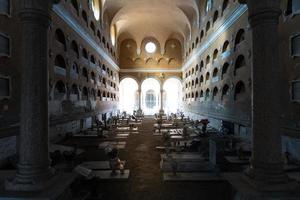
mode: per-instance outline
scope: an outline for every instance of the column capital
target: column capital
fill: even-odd
[[[259,24],[278,24],[279,17],[281,13],[280,4],[280,0],[262,0],[264,1],[258,0],[241,0],[239,1],[244,2],[246,1],[248,6],[249,12],[249,22],[251,25],[253,27]]]

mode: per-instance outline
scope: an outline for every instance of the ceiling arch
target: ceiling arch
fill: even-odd
[[[180,39],[180,42],[183,44],[185,40],[189,40],[194,23],[199,21],[199,13],[197,3],[193,0],[150,0],[111,0],[107,1],[103,0],[103,14],[108,18],[108,24],[116,26],[117,41],[120,43],[127,38],[127,36],[136,41],[138,45],[141,44],[143,39],[147,37],[152,37],[157,39],[161,45],[161,46],[173,35]]]

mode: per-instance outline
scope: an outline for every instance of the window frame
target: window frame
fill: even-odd
[[[0,94],[0,100],[6,99],[10,99],[11,98],[12,88],[11,81],[11,77],[9,76],[5,76],[0,74],[0,79],[3,79],[1,78],[6,79],[7,79],[9,83],[8,86],[9,86],[9,90],[8,93],[9,91],[9,96],[1,96]]]
[[[294,96],[293,91],[294,93],[293,87],[294,89],[293,85],[296,83],[299,83],[300,85],[300,79],[295,80],[291,81],[290,82],[290,98],[291,102],[296,103],[300,103],[300,99],[295,99]]]
[[[300,53],[298,54],[293,54],[293,42],[292,44],[293,38],[298,37],[299,37],[300,40],[300,32],[298,32],[290,36],[289,41],[290,55],[294,60],[296,57],[300,57]]]
[[[0,35],[6,37],[8,40],[9,45],[8,54],[5,54],[0,52],[0,57],[6,57],[10,58],[11,56],[12,48],[12,44],[11,37],[7,34],[4,33],[0,31]]]
[[[6,16],[10,18],[12,14],[12,0],[8,0],[9,2],[9,9],[8,13],[2,12],[0,12],[0,15]]]

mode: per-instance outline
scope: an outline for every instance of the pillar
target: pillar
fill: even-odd
[[[159,112],[162,116],[164,114],[163,105],[163,96],[164,90],[161,89],[160,92],[160,97],[161,95],[160,102],[161,100],[160,105],[160,110]]]
[[[141,91],[139,88],[138,93],[138,111],[141,111],[141,100],[142,102],[141,97]]]
[[[50,0],[20,0],[20,11],[19,15],[22,33],[22,64],[21,75],[22,73],[21,92],[20,135],[19,136],[19,158],[16,175],[13,179],[7,180],[5,185],[7,190],[18,191],[36,191],[41,190],[48,186],[54,176],[49,164],[48,145],[48,83],[48,34],[50,22]]]
[[[252,31],[253,58],[252,77],[252,136],[253,148],[250,168],[247,174],[249,178],[249,183],[253,185],[256,189],[265,191],[284,190],[283,184],[287,184],[288,180],[284,173],[283,168],[280,123],[281,103],[280,92],[281,72],[279,58],[278,20],[281,13],[280,8],[280,0],[247,0],[249,11],[249,20]]]

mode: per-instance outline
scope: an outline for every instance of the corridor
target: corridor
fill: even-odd
[[[139,134],[135,134],[131,133],[127,140],[127,144],[125,150],[120,150],[120,157],[122,160],[126,160],[126,168],[130,170],[130,176],[128,180],[123,181],[113,180],[109,181],[101,180],[97,180],[96,183],[89,183],[90,186],[96,185],[95,194],[106,200],[157,200],[182,200],[186,199],[191,200],[198,200],[200,199],[207,200],[211,199],[216,200],[226,200],[229,192],[229,185],[225,182],[163,182],[162,175],[159,164],[161,151],[155,150],[155,146],[163,145],[162,136],[153,136],[153,130],[154,118],[145,118],[140,128]],[[89,159],[107,160],[107,156],[103,156],[103,152],[95,151],[95,149],[91,149],[87,153]]]

